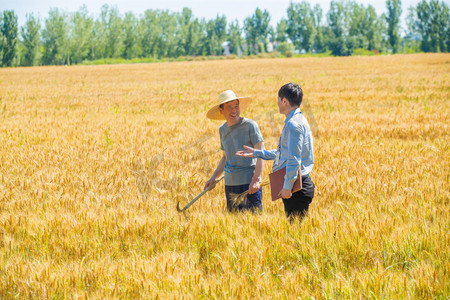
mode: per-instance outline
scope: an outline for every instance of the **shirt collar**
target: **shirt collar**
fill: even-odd
[[[241,124],[243,122],[244,118],[245,117],[241,117],[239,121],[235,124],[231,126],[228,127],[230,128],[234,128]],[[228,123],[227,124],[228,126]]]
[[[294,109],[294,110],[290,112],[290,114],[286,117],[285,122],[286,123],[295,115],[300,113],[301,115],[301,112],[299,108],[298,108]]]

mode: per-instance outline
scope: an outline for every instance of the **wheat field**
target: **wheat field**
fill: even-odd
[[[450,209],[450,54],[416,54],[366,57],[265,59],[232,60],[121,65],[15,68],[0,68],[0,298],[71,299],[199,298],[218,299],[412,299],[448,299],[450,295]],[[302,85],[305,96],[302,108],[313,130],[315,163],[311,176],[317,188],[307,219],[300,224],[287,222],[281,200],[271,202],[268,188],[264,189],[262,214],[227,214],[223,181],[183,213],[176,212],[176,204],[183,206],[201,192],[221,156],[218,131],[221,122],[206,119],[205,114],[223,90],[231,89],[241,96],[251,96],[254,102],[242,115],[258,122],[268,150],[276,147],[285,117],[278,113],[276,102],[279,87],[289,81]],[[263,174],[265,180],[273,163],[267,162]]]

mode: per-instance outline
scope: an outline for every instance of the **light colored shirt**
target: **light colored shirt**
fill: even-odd
[[[238,151],[245,150],[243,146],[246,145],[251,145],[252,148],[258,143],[263,141],[263,138],[259,128],[256,122],[250,119],[242,118],[239,122],[231,127],[225,122],[219,129],[221,148],[225,152],[226,160],[224,171],[225,171],[225,185],[239,185],[250,184],[254,173],[256,162],[256,158],[250,159],[234,155]]]
[[[299,167],[301,166],[301,171],[302,177],[308,176],[312,170],[314,164],[313,149],[313,138],[310,126],[298,107],[286,117],[284,126],[277,149],[275,150],[254,150],[254,157],[266,160],[274,160],[272,168],[273,173],[274,172],[286,166],[286,173],[283,188],[291,190],[297,177]]]

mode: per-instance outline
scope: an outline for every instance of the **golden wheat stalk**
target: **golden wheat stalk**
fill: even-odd
[[[248,190],[240,194],[230,193],[230,199],[234,207],[245,203],[247,202],[247,197],[246,197],[249,191]],[[270,183],[269,180],[265,180],[259,185],[262,187],[267,185]]]

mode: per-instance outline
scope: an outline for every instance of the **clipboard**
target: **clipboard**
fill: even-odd
[[[286,171],[286,167],[269,174],[269,178],[271,191],[271,195],[272,201],[274,201],[280,198],[279,194],[283,188],[285,177]],[[296,192],[302,189],[302,184],[301,167],[299,167],[298,171],[298,175],[296,181],[295,181],[292,189],[292,193]]]

